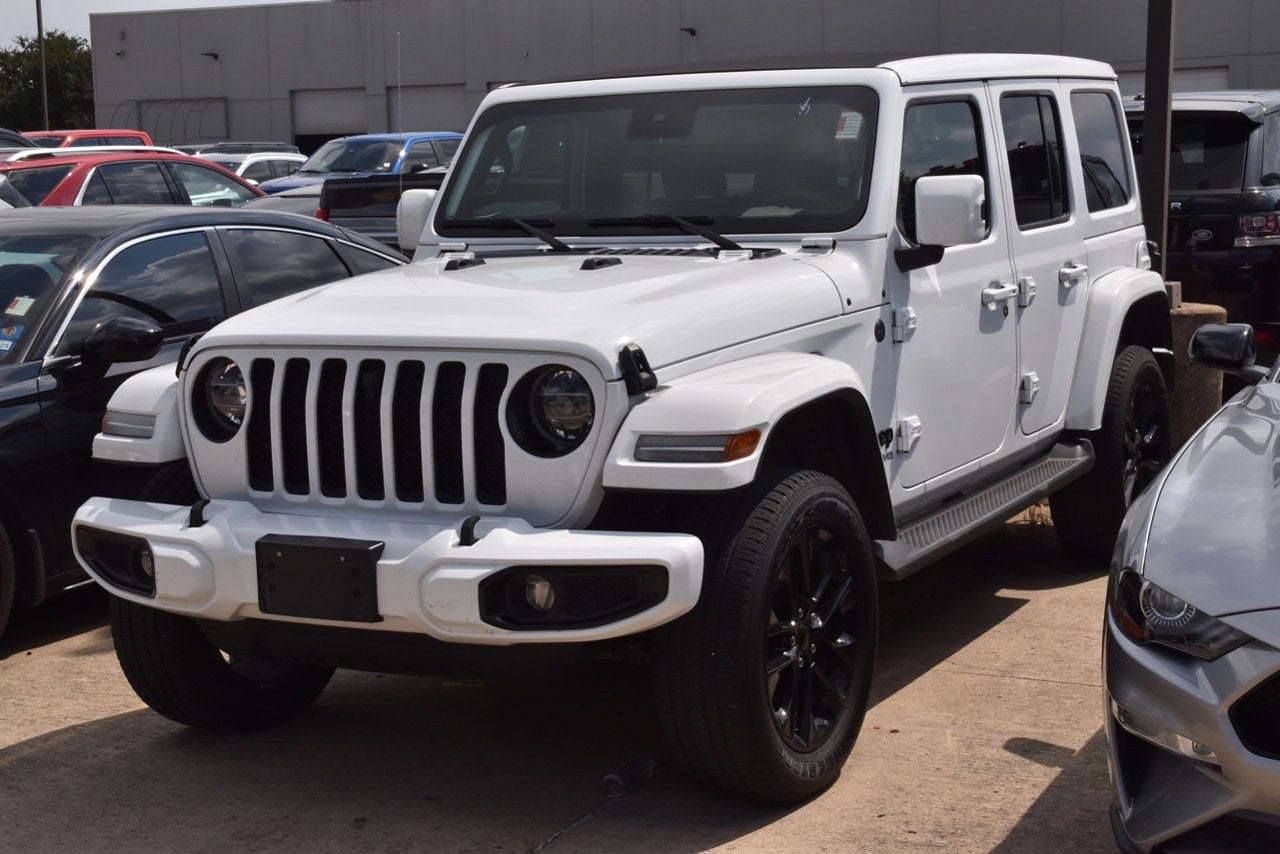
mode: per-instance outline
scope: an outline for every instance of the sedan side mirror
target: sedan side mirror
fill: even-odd
[[[1256,346],[1253,327],[1248,324],[1236,323],[1231,324],[1206,324],[1198,328],[1193,334],[1189,344],[1189,356],[1192,362],[1201,366],[1226,372],[1238,377],[1254,385],[1269,374],[1266,368],[1255,364]]]
[[[138,362],[150,360],[158,354],[164,343],[164,331],[153,322],[131,317],[113,317],[99,325],[85,337],[80,355],[83,364],[100,366],[123,362]]]

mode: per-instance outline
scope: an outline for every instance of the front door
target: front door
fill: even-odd
[[[898,366],[895,454],[897,486],[911,488],[999,450],[1009,430],[1015,405],[1017,353],[1015,302],[1007,296],[992,300],[993,294],[1007,294],[1013,278],[1006,232],[1008,226],[998,203],[989,203],[987,236],[977,244],[948,248],[938,264],[908,273],[906,293],[893,300],[899,318],[914,316],[914,330],[902,329]],[[972,91],[957,88],[936,90],[909,102],[905,112],[903,152],[900,170],[899,228],[908,240],[914,241],[914,182],[923,175],[978,174],[985,178],[987,200],[999,200],[996,137]]]

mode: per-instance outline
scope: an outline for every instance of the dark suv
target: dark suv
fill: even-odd
[[[1169,218],[1167,239],[1162,246],[1168,280],[1181,281],[1185,300],[1225,306],[1230,320],[1255,323],[1259,349],[1267,359],[1280,352],[1280,90],[1175,93],[1172,100],[1171,151],[1169,171]],[[1135,156],[1139,161],[1143,152],[1143,101],[1137,98],[1125,104]]]

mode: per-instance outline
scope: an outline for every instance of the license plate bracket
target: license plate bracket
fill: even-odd
[[[282,535],[265,535],[255,543],[259,594],[259,608],[263,613],[294,617],[370,623],[382,621],[378,606],[376,564],[384,548],[384,542],[341,538]]]

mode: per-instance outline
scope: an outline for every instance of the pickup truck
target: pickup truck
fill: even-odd
[[[409,189],[437,189],[441,186],[446,169],[442,166],[407,174],[389,174],[331,178],[324,181],[315,208],[315,216],[334,224],[366,235],[399,250],[397,231],[397,208],[403,192]]]
[[[878,582],[906,577],[1048,495],[1062,545],[1106,567],[1125,511],[1170,456],[1171,319],[1164,281],[1152,268],[1115,72],[1104,63],[1059,56],[993,54],[913,58],[871,67],[689,73],[502,87],[487,94],[440,189],[404,194],[402,241],[415,263],[277,301],[221,322],[188,350],[178,371],[126,383],[113,399],[95,454],[162,467],[147,500],[89,499],[72,522],[78,559],[111,594],[112,634],[122,670],[145,703],[172,720],[215,731],[264,728],[304,711],[338,668],[440,674],[483,656],[509,664],[552,650],[642,664],[673,759],[708,786],[752,799],[799,802],[832,785],[851,752],[866,712],[878,639]],[[145,436],[112,425],[154,423]]]

